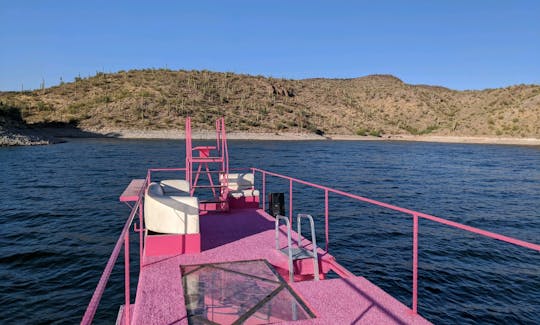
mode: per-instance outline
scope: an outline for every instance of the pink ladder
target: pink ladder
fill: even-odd
[[[228,210],[227,197],[227,176],[229,171],[228,154],[228,148],[227,144],[224,118],[219,118],[216,122],[216,146],[201,146],[193,147],[192,142],[191,121],[189,116],[186,120],[186,179],[190,185],[190,194],[194,195],[196,189],[201,188],[211,189],[214,199],[210,201],[202,201],[201,207],[205,210]],[[201,174],[206,174],[210,185],[197,185]],[[217,182],[214,182],[213,175],[218,174]],[[213,170],[209,167],[212,166],[217,169]],[[196,163],[196,172],[193,168]]]

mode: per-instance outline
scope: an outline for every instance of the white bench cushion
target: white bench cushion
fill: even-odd
[[[174,196],[164,195],[162,187],[157,183],[151,183],[147,189],[145,194],[144,209],[144,217],[146,229],[156,232],[171,234],[192,234],[199,233],[199,217],[198,200],[196,197],[184,196]]]
[[[164,180],[160,181],[160,184],[163,190],[165,195],[178,195],[180,196],[185,195],[189,195],[190,190],[189,189],[189,184],[186,180],[176,179],[167,179],[169,180]]]
[[[231,173],[227,175],[227,181],[228,195],[233,198],[238,199],[244,197],[259,197],[259,191],[254,189],[254,173]],[[220,175],[220,179],[221,185],[225,183],[224,175]]]
[[[228,188],[232,191],[236,191],[250,189],[254,187],[254,173],[230,173],[227,177],[227,182]],[[220,175],[220,182],[223,183],[225,182],[224,175]]]
[[[245,190],[233,191],[229,192],[229,195],[232,197],[237,198],[253,196],[259,196],[259,190],[253,190],[249,189],[251,190]]]

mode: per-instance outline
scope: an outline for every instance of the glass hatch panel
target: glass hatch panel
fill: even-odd
[[[189,324],[264,324],[313,318],[313,314],[275,271],[269,263],[263,260],[181,266],[182,278]]]

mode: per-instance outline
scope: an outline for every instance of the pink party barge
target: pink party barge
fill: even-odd
[[[230,169],[224,118],[216,121],[216,144],[211,146],[192,146],[191,123],[189,117],[186,121],[186,156],[184,168],[150,168],[145,178],[133,179],[119,198],[132,209],[81,322],[91,324],[113,268],[123,247],[125,272],[125,298],[119,309],[117,324],[255,324],[278,323],[311,324],[430,324],[418,312],[418,219],[422,218],[538,251],[540,246],[432,216],[257,168]],[[411,306],[405,305],[360,275],[352,274],[329,254],[329,193],[411,215],[413,228]],[[321,213],[318,219],[302,212],[302,206],[294,206],[293,187],[299,184],[319,189],[324,196],[320,203]],[[138,233],[140,266],[135,298],[130,296],[130,253],[129,238],[132,224],[134,232]],[[288,185],[276,193],[266,193],[268,178],[280,179]],[[325,229],[322,246],[317,241],[315,229]]]

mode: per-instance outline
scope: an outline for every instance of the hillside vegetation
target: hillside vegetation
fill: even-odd
[[[73,82],[33,91],[0,93],[0,104],[18,110],[27,124],[54,124],[69,123],[85,130],[144,129],[183,129],[184,117],[191,116],[195,127],[211,129],[217,116],[225,116],[228,130],[255,132],[304,132],[334,134],[378,135],[385,134],[418,134],[479,136],[540,137],[540,85],[523,85],[477,91],[456,91],[441,87],[407,84],[392,76],[374,75],[353,79],[314,79],[292,80],[205,71],[174,71],[162,69],[119,71],[111,74],[99,73],[92,77],[78,78]]]

